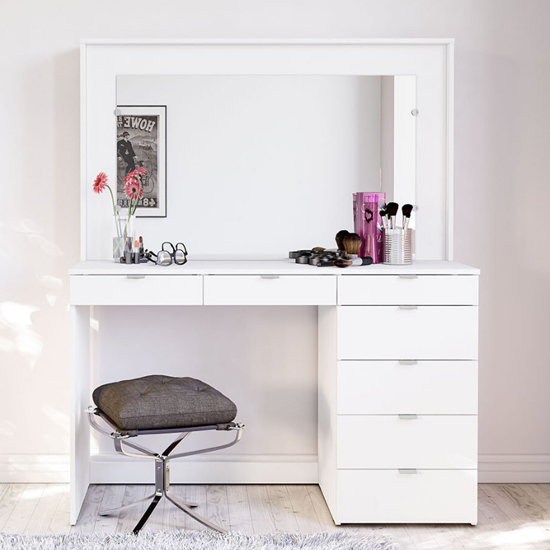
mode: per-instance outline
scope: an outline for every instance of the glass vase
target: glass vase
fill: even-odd
[[[113,215],[114,229],[112,242],[113,246],[113,261],[119,263],[121,262],[121,258],[125,256],[126,248],[132,253],[132,249],[135,237],[135,214],[131,216],[121,216],[119,212]]]
[[[113,215],[114,229],[113,237],[112,241],[113,261],[120,264],[121,259],[124,255],[124,245],[125,241],[123,233],[124,227],[122,220],[118,212]]]

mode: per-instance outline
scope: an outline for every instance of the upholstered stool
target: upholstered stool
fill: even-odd
[[[237,406],[219,391],[199,380],[191,378],[178,378],[156,375],[99,386],[93,393],[93,400],[96,406],[88,408],[90,423],[95,429],[112,438],[117,452],[129,457],[155,460],[155,493],[137,502],[112,510],[101,511],[99,515],[109,515],[151,499],[151,503],[133,531],[136,535],[145,524],[163,496],[183,511],[205,526],[224,533],[223,529],[213,524],[191,510],[198,504],[182,502],[170,492],[169,473],[171,460],[228,448],[240,441],[244,425],[233,423],[237,413]],[[182,453],[173,454],[179,444],[193,432],[207,430],[236,431],[235,438],[228,444]],[[157,453],[129,440],[140,435],[164,434],[177,433],[178,437],[161,453]],[[107,431],[96,424],[97,415],[115,431]],[[140,454],[129,452],[125,447],[137,450]]]

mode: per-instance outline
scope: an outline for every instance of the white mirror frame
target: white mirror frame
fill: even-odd
[[[112,216],[100,201],[94,199],[91,182],[100,171],[116,174],[115,138],[116,134],[116,78],[120,75],[352,75],[361,76],[384,75],[417,75],[417,149],[416,200],[419,207],[416,219],[416,258],[424,260],[453,260],[453,153],[454,39],[360,39],[349,40],[83,40],[81,44],[81,260],[106,259],[110,257]]]

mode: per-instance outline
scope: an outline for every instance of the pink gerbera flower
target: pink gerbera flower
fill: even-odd
[[[93,191],[98,194],[102,193],[107,185],[108,180],[107,176],[104,172],[100,172],[94,181],[93,186]]]
[[[143,167],[139,167],[136,171],[135,169],[135,173],[141,176],[143,176],[147,175],[147,169],[142,166]]]
[[[136,177],[132,176],[132,173],[124,178],[125,186],[125,193],[127,197],[131,200],[136,200],[139,192],[139,198],[143,198],[143,189],[140,185],[140,180]]]

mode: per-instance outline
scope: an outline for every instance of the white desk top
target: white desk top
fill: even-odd
[[[411,265],[403,266],[377,265],[342,268],[328,267],[319,268],[314,266],[297,264],[292,259],[281,260],[190,260],[183,266],[172,265],[167,267],[157,266],[150,263],[137,265],[118,264],[111,261],[86,261],[78,263],[69,270],[70,276],[87,275],[203,275],[249,275],[262,274],[285,275],[340,275],[344,276],[365,275],[387,275],[410,274],[435,275],[479,275],[479,269],[455,262],[441,261],[416,261]]]

